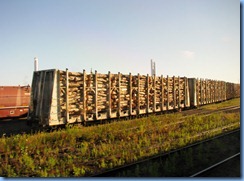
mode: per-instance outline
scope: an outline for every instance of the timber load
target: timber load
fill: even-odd
[[[140,114],[144,114],[169,110],[178,109],[190,106],[187,77],[170,77],[142,75],[122,74],[121,73],[113,74],[109,72],[106,74],[101,74],[96,72],[92,73],[81,72],[72,72],[53,69],[53,70],[34,71],[32,86],[32,97],[30,105],[30,120],[38,120],[38,123],[44,126],[48,126],[64,124],[68,123],[81,122],[110,119],[131,116],[136,116]]]
[[[124,74],[120,73],[114,74],[109,72],[105,74],[98,73],[97,71],[88,73],[84,70],[81,72],[71,72],[67,70],[62,70],[53,69],[49,70],[34,71],[31,92],[31,99],[29,109],[29,118],[30,122],[38,122],[39,125],[46,126],[62,125],[72,123],[83,123],[91,121],[101,121],[111,119],[119,119],[125,117],[136,117],[142,115],[173,110],[180,110],[186,108],[194,107],[223,101],[240,96],[240,85],[226,82],[207,79],[200,79],[181,77],[157,76]]]

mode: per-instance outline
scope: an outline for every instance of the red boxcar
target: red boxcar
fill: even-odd
[[[28,112],[30,97],[30,86],[0,86],[0,118],[7,118],[18,117],[26,115]]]

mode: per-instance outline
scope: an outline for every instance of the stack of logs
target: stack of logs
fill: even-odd
[[[108,92],[108,96],[110,96],[111,93],[111,110],[112,112],[116,112],[116,110],[117,110],[119,106],[118,101],[119,103],[119,78],[118,74],[111,74],[110,78],[111,78],[110,92]]]
[[[177,107],[183,104],[184,104],[185,98],[185,91],[186,81],[184,77],[167,77],[166,82],[166,88],[168,88],[168,92],[167,89],[164,92],[166,93],[165,98],[165,102],[172,108]]]
[[[238,84],[227,82],[226,85],[226,99],[230,99],[240,97],[240,84]]]
[[[68,72],[68,81],[66,79],[66,71],[61,71],[60,69],[59,73],[60,79],[59,77],[60,83],[60,116],[65,118],[67,113],[66,110],[68,106],[69,113],[69,117],[72,118],[79,118],[80,115],[83,107],[83,75],[82,73],[74,72]],[[68,90],[66,88],[68,82]],[[68,91],[68,95],[67,92],[67,90]],[[67,100],[68,97],[68,102]]]
[[[186,86],[187,79],[184,77],[178,77],[179,79],[179,86],[178,84],[179,88],[179,98],[175,99],[178,101],[179,100],[180,102],[179,103],[180,105],[184,105],[186,99],[187,99],[185,91],[186,89],[187,84]]]
[[[119,111],[128,111],[131,103],[132,111],[145,110],[149,109],[153,112],[153,109],[159,109],[162,107],[170,106],[174,108],[184,103],[185,95],[186,78],[174,77],[156,77],[141,75],[135,75],[111,74],[110,72],[107,74],[94,73],[86,74],[84,70],[83,73],[63,71],[59,70],[59,81],[60,118],[65,119],[68,115],[71,120],[80,119],[81,117],[93,119],[96,119],[98,114],[105,114],[116,113]]]
[[[129,75],[121,75],[120,90],[120,107],[122,111],[127,110],[129,110],[130,98],[130,93],[129,89],[130,91],[129,79],[130,79]]]
[[[241,97],[240,96],[240,84],[237,84],[233,83],[234,85],[234,91],[233,98]]]
[[[225,100],[226,96],[225,92],[226,88],[225,86],[225,82],[206,79],[197,79],[196,81],[196,85],[197,97],[198,105],[208,104],[209,103],[216,102],[220,101]]]
[[[155,102],[156,109],[159,109],[161,107],[163,98],[162,93],[162,91],[164,86],[162,84],[163,77],[162,76],[160,77],[155,77],[155,92],[156,90],[155,96],[156,96],[155,101],[156,103]]]
[[[147,96],[146,92],[147,90],[146,84],[147,80],[146,81],[146,76],[141,75],[139,79],[140,79],[139,84],[139,103],[140,109],[146,109],[147,105],[147,99],[146,94]]]
[[[97,108],[98,112],[106,112],[108,108],[107,104],[108,90],[108,75],[106,74],[97,74]],[[95,102],[95,97],[92,98],[94,99],[90,102]],[[93,79],[92,84],[95,84],[95,82]],[[95,92],[96,92],[95,88],[94,91]]]
[[[135,110],[137,109],[138,105],[138,76],[132,76],[132,109]]]

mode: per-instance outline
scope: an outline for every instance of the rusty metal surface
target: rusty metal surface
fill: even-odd
[[[24,115],[28,113],[28,110],[30,98],[30,86],[0,86],[0,118],[12,117],[16,117]]]

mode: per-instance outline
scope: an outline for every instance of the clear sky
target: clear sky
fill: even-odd
[[[240,1],[236,0],[0,0],[0,77],[0,85],[22,85],[31,84],[34,67],[34,56],[39,58],[39,69],[60,69],[80,72],[84,69],[90,73],[91,69],[103,73],[110,71],[114,73],[150,74],[150,59],[156,62],[156,75],[181,76],[221,80],[238,83],[240,82]]]

